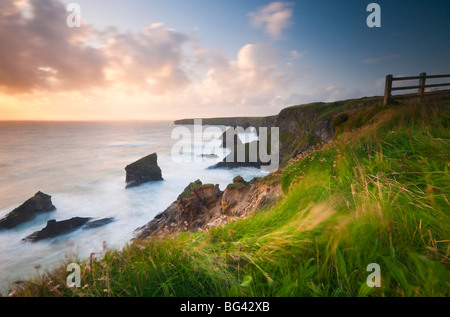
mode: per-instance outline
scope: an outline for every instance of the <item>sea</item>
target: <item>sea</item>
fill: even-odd
[[[164,210],[173,202],[189,183],[199,179],[204,183],[218,184],[222,191],[238,174],[248,181],[255,177],[264,176],[268,173],[255,168],[215,169],[208,168],[227,156],[229,150],[221,148],[217,135],[204,134],[208,127],[183,126],[184,130],[193,133],[181,136],[173,130],[181,127],[170,122],[14,122],[0,122],[0,219],[40,191],[52,196],[52,201],[57,210],[40,215],[33,220],[23,224],[14,229],[0,230],[0,294],[4,295],[18,282],[36,278],[40,274],[60,266],[70,260],[87,260],[92,253],[99,255],[107,249],[121,250],[135,237],[137,228],[143,226]],[[97,218],[114,217],[115,221],[102,227],[88,230],[79,230],[58,237],[37,242],[24,242],[23,238],[45,227],[48,220],[65,220],[74,217],[88,217]],[[151,153],[156,153],[164,181],[147,183],[137,187],[125,189],[125,166]],[[174,158],[173,148],[189,142],[193,144],[191,153],[188,147],[183,148],[186,159]],[[256,134],[245,133],[238,135],[244,143],[257,138]],[[208,150],[203,158],[198,148]],[[221,131],[225,130],[226,126],[217,126]]]

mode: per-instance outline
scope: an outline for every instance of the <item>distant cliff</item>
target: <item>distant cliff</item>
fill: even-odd
[[[279,127],[280,145],[280,166],[284,166],[292,158],[308,150],[313,146],[323,142],[326,143],[332,139],[336,131],[336,127],[339,122],[332,120],[340,114],[350,110],[370,106],[380,101],[380,97],[365,97],[367,98],[354,99],[336,102],[326,103],[321,102],[294,106],[283,109],[278,115],[265,117],[239,117],[217,118],[206,118],[202,119],[202,125],[209,125],[240,126],[244,128],[251,126],[256,128],[267,127],[270,135],[270,128],[275,127]],[[194,124],[194,119],[175,120],[174,124],[181,125]]]
[[[271,125],[275,122],[277,116],[270,116],[266,117],[234,117],[212,118],[202,118],[202,125],[219,125],[230,126],[234,127],[238,126],[246,128],[251,126],[257,128],[264,126]],[[183,119],[174,121],[174,124],[179,125],[194,125],[194,119]]]

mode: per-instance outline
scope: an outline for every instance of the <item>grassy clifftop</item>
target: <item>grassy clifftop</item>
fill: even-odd
[[[349,107],[333,114],[336,130],[332,142],[291,159],[280,174],[283,193],[274,207],[259,211],[252,216],[202,233],[178,233],[163,239],[152,239],[135,242],[121,251],[109,251],[98,261],[84,261],[80,263],[82,268],[82,288],[72,289],[66,287],[67,273],[63,267],[29,283],[15,294],[26,296],[450,296],[450,173],[450,98],[420,102],[404,101],[383,107],[378,101],[361,107]],[[367,266],[372,263],[379,264],[381,272],[381,288],[369,288],[366,282],[368,275]],[[274,181],[272,174],[267,180]]]

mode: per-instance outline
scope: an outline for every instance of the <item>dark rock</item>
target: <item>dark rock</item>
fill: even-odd
[[[116,219],[113,217],[107,217],[109,218],[104,218],[96,220],[92,220],[88,222],[84,225],[82,229],[85,230],[96,228],[107,225],[108,224],[115,221]]]
[[[127,185],[126,188],[134,187],[152,181],[159,181],[163,180],[161,170],[157,163],[157,154],[153,153],[125,167],[126,173],[126,181]]]
[[[50,212],[56,209],[51,200],[51,196],[45,194],[41,192],[37,192],[35,196],[31,198],[26,201],[20,206],[16,208],[11,212],[7,214],[4,218],[0,220],[0,229],[11,229],[16,227],[21,224],[26,222],[32,220],[39,214]]]
[[[70,219],[58,222],[56,220],[52,220],[48,221],[46,227],[39,231],[37,231],[22,240],[34,242],[50,238],[69,233],[81,227],[93,218],[87,218],[75,217]]]

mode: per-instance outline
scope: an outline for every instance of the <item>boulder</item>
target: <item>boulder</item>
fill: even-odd
[[[0,229],[11,229],[16,227],[23,223],[27,222],[33,219],[39,214],[50,212],[55,210],[56,208],[52,203],[50,196],[41,192],[37,192],[35,196],[31,198],[26,201],[20,206],[16,208],[5,216],[4,218],[0,220]]]
[[[135,187],[147,182],[156,181],[163,181],[161,170],[157,163],[157,154],[153,153],[125,167],[126,175],[126,188]]]
[[[75,230],[80,228],[93,218],[87,218],[75,217],[70,219],[57,222],[56,220],[48,220],[46,227],[39,231],[34,232],[22,240],[34,242],[39,241],[45,239],[52,238],[75,231]]]

